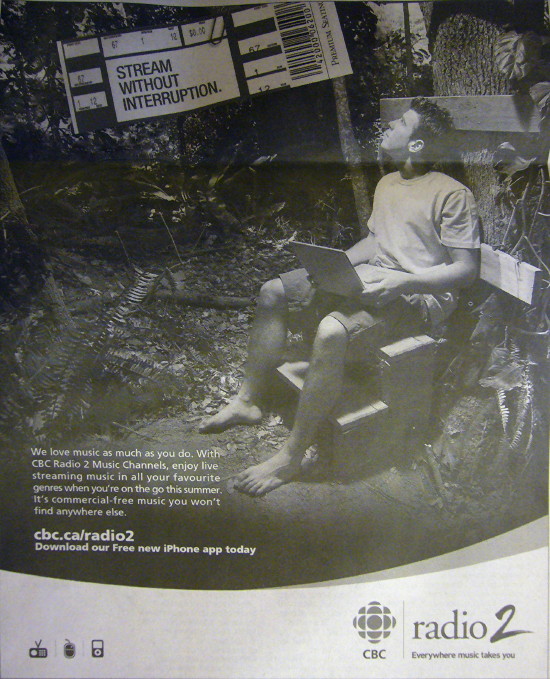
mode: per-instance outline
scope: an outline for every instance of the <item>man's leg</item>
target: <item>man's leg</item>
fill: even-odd
[[[222,431],[237,424],[254,424],[260,421],[262,414],[259,405],[268,374],[281,362],[286,343],[288,306],[283,286],[280,278],[266,282],[261,288],[254,322],[251,331],[248,347],[248,354],[243,382],[237,395],[220,412],[204,421],[199,427],[199,431],[206,433]]]
[[[344,326],[335,318],[328,316],[320,323],[314,343],[308,373],[300,397],[293,427],[289,437],[281,449],[272,457],[260,464],[249,468],[235,478],[235,489],[256,496],[262,495],[285,483],[291,479],[300,471],[302,459],[307,449],[313,442],[320,422],[328,417],[341,391],[344,369],[344,361],[348,340],[348,333]]]

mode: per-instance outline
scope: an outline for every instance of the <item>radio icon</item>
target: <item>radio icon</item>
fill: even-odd
[[[31,647],[29,650],[29,656],[32,658],[45,658],[48,656],[48,652],[47,648],[41,647],[42,639],[38,642],[35,641],[35,647]]]

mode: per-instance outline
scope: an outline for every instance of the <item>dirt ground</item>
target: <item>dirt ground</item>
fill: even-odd
[[[211,545],[256,547],[254,556],[240,554],[211,557],[200,555],[140,555],[135,567],[128,568],[128,557],[60,562],[56,555],[31,555],[25,567],[58,577],[73,577],[76,561],[80,579],[149,586],[226,589],[277,586],[320,581],[373,572],[413,562],[470,545],[523,524],[546,513],[546,480],[523,457],[504,463],[494,394],[479,388],[449,394],[437,386],[432,427],[420,439],[398,442],[361,441],[351,453],[333,450],[330,458],[310,459],[299,478],[258,499],[234,491],[231,478],[245,468],[270,456],[282,443],[288,432],[277,406],[255,427],[238,427],[217,435],[200,435],[196,427],[203,417],[217,410],[239,386],[252,307],[233,310],[183,307],[167,301],[146,303],[128,319],[124,341],[128,349],[168,367],[178,386],[160,389],[143,379],[128,391],[111,388],[93,404],[92,417],[54,441],[71,447],[151,450],[214,449],[220,452],[221,506],[172,509],[148,506],[112,523],[114,527],[132,527],[141,544]],[[252,257],[247,243],[237,243],[233,248],[199,254],[177,273],[185,289],[211,294],[254,296],[260,283],[293,263],[278,243],[269,243]],[[86,299],[109,298],[128,284],[129,272],[108,261],[60,251],[56,267],[69,309]],[[87,311],[80,323],[96,324],[99,312]],[[34,526],[37,518],[20,516],[15,521]],[[11,553],[26,555],[20,540]],[[50,434],[41,436],[44,444],[51,442]],[[14,556],[13,568],[21,567]]]
[[[260,498],[252,498],[233,490],[232,479],[239,471],[268,457],[283,441],[287,431],[278,416],[268,415],[260,427],[241,427],[216,435],[201,435],[195,430],[200,416],[186,417],[182,415],[135,423],[118,437],[93,437],[86,440],[88,446],[147,450],[212,449],[221,453],[218,472],[222,478],[219,508],[150,508],[134,512],[121,525],[132,525],[141,544],[212,545],[255,548],[255,556],[189,557],[166,557],[160,570],[158,560],[140,560],[139,569],[131,574],[131,584],[157,586],[225,589],[276,586],[315,582],[382,570],[455,550],[509,530],[538,516],[534,497],[523,500],[517,493],[509,494],[502,489],[469,497],[447,484],[445,501],[437,490],[428,467],[415,449],[400,449],[394,456],[378,458],[373,450],[373,464],[348,467],[345,461],[315,461],[294,481]]]

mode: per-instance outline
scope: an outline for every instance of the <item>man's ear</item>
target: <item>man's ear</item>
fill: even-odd
[[[421,151],[424,147],[424,141],[421,139],[417,139],[415,140],[411,140],[408,144],[408,149],[410,153],[417,153]]]

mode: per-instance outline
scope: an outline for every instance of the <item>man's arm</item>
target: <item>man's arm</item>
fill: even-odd
[[[395,299],[400,295],[417,293],[426,294],[435,294],[466,286],[475,281],[479,274],[480,253],[478,249],[448,248],[451,259],[451,264],[437,266],[418,274],[380,268],[380,271],[370,271],[363,279],[366,288],[360,297],[367,303],[381,306]]]
[[[367,237],[363,238],[350,248],[346,252],[352,264],[356,266],[362,263],[367,263],[374,257],[375,251],[375,241],[373,233],[369,233]]]

